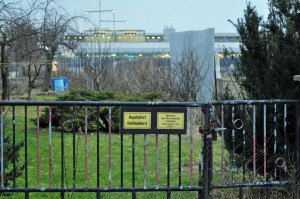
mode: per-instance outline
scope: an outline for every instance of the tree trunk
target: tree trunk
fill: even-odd
[[[30,67],[29,65],[28,75],[29,73],[28,78],[29,78],[28,85],[28,101],[31,101],[32,93],[34,83],[35,82],[31,80],[30,71]]]
[[[43,92],[47,92],[48,91],[51,89],[51,82],[52,66],[52,57],[48,57],[47,59],[47,63],[44,77]]]
[[[3,100],[7,100],[9,96],[9,80],[8,75],[9,77],[7,61],[5,54],[5,45],[1,45],[1,70],[2,86],[2,94],[1,99]]]
[[[33,86],[29,86],[28,91],[28,101],[31,101],[32,87]]]
[[[9,80],[8,75],[9,77],[8,69],[7,65],[3,63],[2,62],[3,66],[2,64],[1,69],[2,85],[2,95],[1,99],[4,100],[8,100],[9,94]]]

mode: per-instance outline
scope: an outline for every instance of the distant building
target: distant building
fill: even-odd
[[[142,29],[130,30],[126,30],[90,29],[85,31],[79,35],[66,35],[65,40],[76,40],[80,42],[76,54],[61,53],[58,59],[58,66],[64,64],[73,67],[77,67],[81,64],[82,58],[91,59],[93,63],[99,63],[100,57],[105,57],[106,61],[111,62],[118,62],[121,60],[127,60],[129,61],[146,57],[154,57],[157,62],[164,66],[171,67],[171,59],[170,36],[173,34],[177,34],[176,30],[171,26],[165,26],[163,31],[159,33],[149,33]],[[236,63],[239,62],[239,35],[236,33],[216,33],[212,33],[214,53],[215,53],[214,60],[214,69],[212,69],[216,78],[215,82],[218,86],[220,91],[226,85],[219,81],[219,80],[229,76]],[[225,57],[222,53],[226,47],[229,52],[233,52],[232,56]]]
[[[163,32],[159,33],[148,33],[144,30],[109,30],[103,29],[99,30],[91,29],[87,30],[80,35],[66,35],[64,39],[73,40],[80,40],[80,45],[77,52],[87,54],[91,56],[93,55],[97,57],[101,54],[109,52],[114,58],[119,58],[126,57],[131,59],[143,56],[153,56],[158,59],[163,58],[170,58],[170,52],[169,35],[176,32],[172,26],[165,26]],[[238,34],[234,33],[215,33],[214,40],[214,48],[216,53],[221,53],[224,48],[231,50],[236,53],[239,53],[239,38]]]

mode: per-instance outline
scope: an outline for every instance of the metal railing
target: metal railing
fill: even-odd
[[[292,167],[299,168],[299,107],[298,100],[257,100],[255,101],[225,101],[206,103],[180,103],[142,102],[57,102],[25,102],[21,101],[0,103],[1,119],[0,142],[0,181],[1,185],[0,192],[23,192],[28,199],[31,192],[59,192],[62,199],[67,193],[82,192],[94,192],[96,198],[100,198],[100,194],[106,192],[130,192],[133,199],[140,192],[165,192],[167,198],[171,198],[173,192],[193,192],[200,198],[209,198],[214,196],[213,190],[223,188],[238,188],[240,199],[244,194],[244,187],[261,187],[265,188],[283,186],[289,183]],[[131,107],[164,108],[173,107],[187,108],[187,134],[145,134],[118,134],[119,107]],[[214,143],[219,143],[219,147],[215,147]],[[11,179],[12,184],[9,184],[7,179]],[[9,154],[6,150],[13,150]],[[266,197],[271,194],[270,189]],[[12,141],[7,141],[6,136]],[[18,147],[23,142],[23,147]]]

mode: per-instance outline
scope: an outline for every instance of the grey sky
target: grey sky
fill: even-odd
[[[101,10],[108,9],[112,9],[116,10],[116,20],[126,20],[130,23],[115,23],[116,29],[142,29],[148,32],[162,32],[164,25],[172,25],[177,31],[194,30],[199,30],[214,27],[217,32],[235,32],[234,27],[226,20],[230,19],[234,21],[238,18],[243,16],[243,10],[246,5],[246,0],[183,0],[154,0],[150,1],[138,0],[101,0]],[[79,15],[88,10],[99,10],[99,0],[62,0],[61,5],[66,8],[69,14],[75,14]],[[250,0],[251,3],[256,6],[260,15],[266,16],[268,12],[267,4],[267,0]],[[87,15],[91,21],[98,25],[99,13],[91,13]],[[101,20],[112,20],[112,13],[101,13]],[[105,22],[101,23],[101,28],[111,28],[113,27],[112,23],[106,23]],[[82,22],[81,28],[88,29],[90,25],[84,25]]]

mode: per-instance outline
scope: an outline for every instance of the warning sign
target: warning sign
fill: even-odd
[[[125,107],[121,107],[120,118],[120,133],[125,134],[185,134],[186,132],[187,121],[186,117],[187,113],[187,108],[163,107],[153,107],[149,106],[145,107],[139,107],[135,106],[131,107],[126,105]]]
[[[184,113],[180,113],[166,112],[158,112],[157,115],[157,129],[173,129],[183,130],[184,128]]]
[[[124,112],[123,123],[124,130],[125,129],[151,129],[151,112]]]

